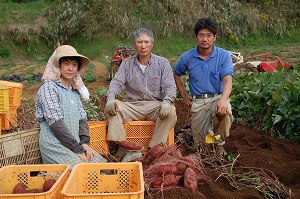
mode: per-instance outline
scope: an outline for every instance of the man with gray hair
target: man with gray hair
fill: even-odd
[[[107,95],[107,102],[105,108],[108,121],[108,129],[107,140],[117,142],[122,147],[128,149],[142,149],[143,144],[129,143],[126,139],[126,134],[123,125],[123,121],[155,121],[154,133],[149,144],[149,148],[159,144],[165,144],[170,130],[175,126],[177,119],[175,106],[173,105],[176,95],[176,86],[171,66],[167,59],[151,53],[154,41],[153,34],[151,30],[144,28],[138,28],[132,35],[134,46],[138,55],[123,60],[118,71],[110,83]],[[125,89],[126,96],[124,102],[117,100],[116,96]]]

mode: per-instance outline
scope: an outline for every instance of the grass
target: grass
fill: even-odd
[[[26,3],[16,3],[4,1],[0,1],[0,25],[2,28],[7,26],[11,24],[34,24],[36,19],[41,16],[42,16],[44,12],[43,12],[49,1],[45,0],[41,0],[43,1],[34,1]]]

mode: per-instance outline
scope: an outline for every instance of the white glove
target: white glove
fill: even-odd
[[[79,89],[78,90],[78,91],[80,95],[83,100],[84,101],[88,101],[89,99],[89,92],[86,86],[84,86]]]
[[[170,114],[171,108],[171,102],[170,102],[166,100],[164,100],[161,104],[159,114],[160,119],[162,120],[166,118]]]
[[[120,109],[117,103],[117,100],[112,98],[110,99],[108,99],[106,104],[105,107],[105,112],[112,116],[115,116],[116,114]]]
[[[78,90],[86,85],[84,84],[80,74],[79,72],[72,80],[73,82],[72,81],[72,86],[73,88]]]

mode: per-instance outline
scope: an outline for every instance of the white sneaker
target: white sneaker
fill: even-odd
[[[121,162],[129,162],[131,161],[142,157],[142,155],[141,151],[128,151],[124,157],[123,158]]]

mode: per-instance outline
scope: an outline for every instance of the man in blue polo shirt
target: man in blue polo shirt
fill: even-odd
[[[199,147],[200,142],[204,142],[206,136],[209,135],[213,137],[216,142],[216,151],[217,155],[222,156],[226,153],[223,146],[225,143],[225,138],[229,136],[229,132],[233,119],[229,99],[232,89],[232,77],[234,73],[231,54],[227,51],[214,45],[218,31],[218,28],[215,22],[209,18],[202,18],[195,24],[194,31],[198,46],[182,54],[178,61],[174,67],[174,74],[176,85],[186,105],[191,106],[191,119],[192,133],[195,146]],[[189,84],[191,96],[187,95],[181,76],[186,74],[187,71],[189,78]]]

